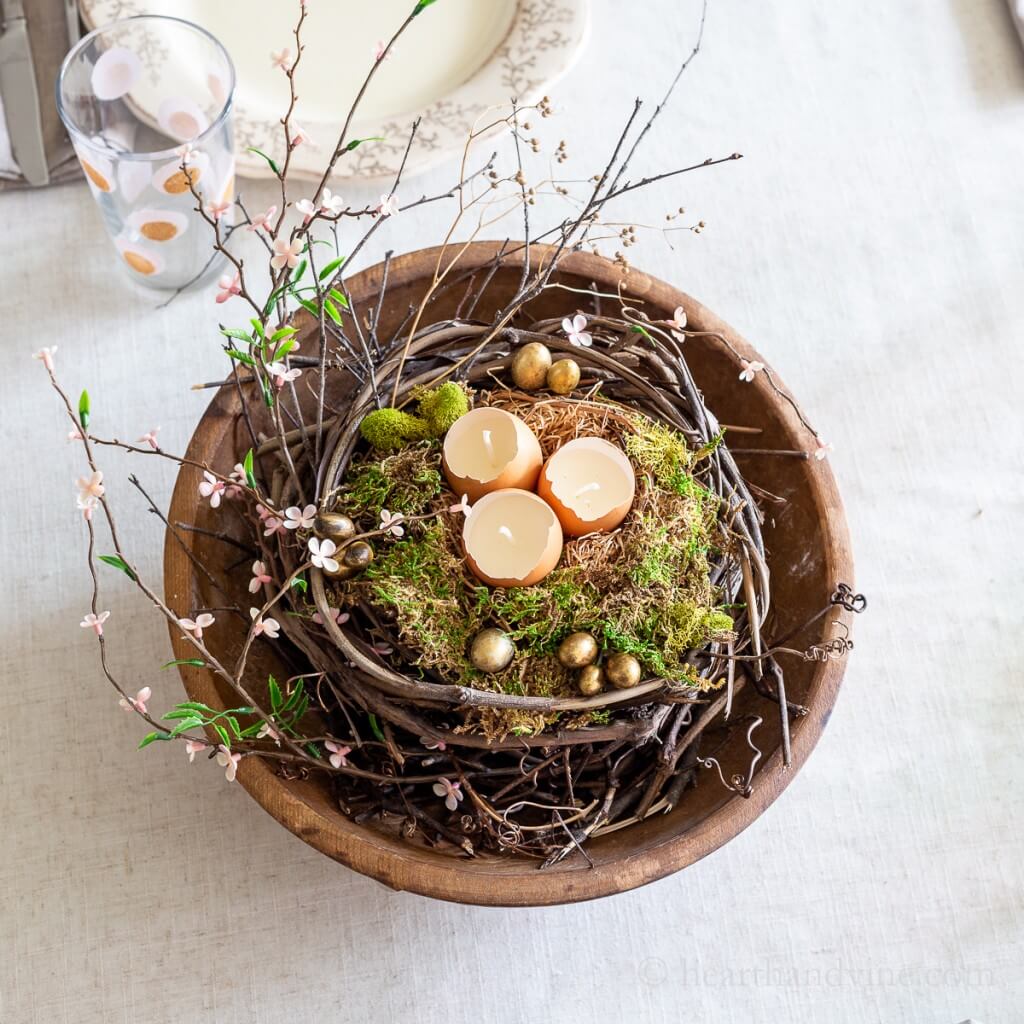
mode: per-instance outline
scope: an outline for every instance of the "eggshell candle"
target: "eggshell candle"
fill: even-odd
[[[620,524],[630,510],[635,495],[635,472],[626,454],[603,438],[585,437],[568,442],[551,455],[542,469],[536,491],[554,510],[566,534],[576,536],[611,530]]]
[[[450,486],[457,495],[467,495],[472,502],[488,493],[499,489],[516,488],[531,490],[535,487],[542,463],[542,452],[537,438],[522,420],[503,410],[483,407],[473,410],[458,419],[446,433],[443,450],[443,468]]]
[[[508,588],[528,586],[538,582],[554,569],[562,552],[562,529],[552,507],[534,493],[521,489],[512,488],[488,493],[473,505],[463,527],[463,544],[468,564],[475,575],[489,585]]]

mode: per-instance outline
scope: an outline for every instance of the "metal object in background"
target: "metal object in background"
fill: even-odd
[[[0,17],[3,21],[0,36],[0,90],[12,151],[23,176],[32,185],[47,185],[50,178],[43,137],[39,100],[26,21],[21,0],[0,0]]]

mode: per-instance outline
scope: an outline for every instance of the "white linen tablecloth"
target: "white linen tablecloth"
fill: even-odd
[[[159,423],[166,447],[181,451],[209,395],[187,389],[222,372],[211,292],[187,295],[163,311],[118,275],[85,185],[0,196],[4,465],[0,796],[0,1019],[4,1024],[337,1021],[650,1021],[989,1024],[1018,1021],[1024,1004],[1024,777],[1021,583],[1024,579],[1021,378],[1024,313],[1024,58],[1001,0],[749,4],[717,0],[709,16],[705,48],[633,172],[638,175],[740,149],[746,159],[636,196],[621,217],[658,226],[677,205],[708,224],[702,236],[653,237],[629,252],[637,265],[681,285],[745,333],[785,378],[836,450],[832,458],[848,508],[861,589],[870,596],[837,709],[815,755],[779,801],[750,829],[701,864],[639,891],[585,906],[519,911],[467,908],[390,892],[317,854],[279,826],[210,763],[188,766],[177,746],[134,751],[140,732],[101,677],[91,636],[77,626],[89,596],[71,480],[84,468],[33,350],[56,343],[59,372],[70,389],[90,388],[96,430],[132,439]],[[637,89],[654,102],[692,34],[696,5],[660,0],[629,6],[597,0],[592,46],[555,96],[574,174],[597,171]],[[105,579],[112,664],[127,682],[153,685],[160,710],[179,698],[179,680],[154,668],[170,653],[165,626],[110,574]],[[159,460],[107,460],[125,541],[151,575],[159,574],[161,531],[125,479],[131,469],[165,502],[174,476]],[[446,214],[435,208],[391,224],[385,243],[403,250],[438,241]],[[441,170],[407,187],[416,195],[448,183]],[[352,202],[376,201],[377,187],[345,185]],[[268,186],[245,186],[254,208],[270,201]]]

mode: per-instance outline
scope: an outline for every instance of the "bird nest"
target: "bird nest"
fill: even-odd
[[[676,800],[694,772],[677,743],[712,701],[719,712],[741,680],[736,659],[759,654],[759,630],[769,609],[769,583],[757,505],[692,380],[678,335],[670,329],[596,316],[591,348],[573,347],[553,319],[501,330],[447,322],[418,331],[405,353],[387,358],[342,414],[324,428],[321,455],[297,441],[290,454],[296,473],[277,474],[276,508],[302,504],[296,478],[322,497],[319,512],[343,512],[376,554],[364,572],[344,581],[312,568],[307,587],[290,587],[283,626],[321,680],[318,691],[329,734],[358,733],[356,716],[364,716],[373,738],[364,750],[382,775],[445,764],[456,791],[448,810],[469,794],[476,814],[438,814],[438,786],[393,793],[355,775],[338,775],[335,784],[342,807],[358,817],[410,816],[446,841],[508,848],[547,857],[565,855],[551,840],[563,826],[580,819],[587,835],[618,827]],[[536,432],[545,457],[574,436],[602,436],[625,450],[637,473],[637,495],[627,519],[614,531],[568,540],[556,571],[534,586],[510,589],[485,586],[467,569],[461,545],[460,499],[443,482],[440,440],[422,437],[384,453],[368,446],[360,427],[397,379],[394,407],[405,410],[442,381],[456,380],[475,405],[493,405],[517,414]],[[554,654],[562,638],[579,629],[592,633],[605,653],[630,652],[644,668],[638,685],[584,696]],[[583,379],[571,395],[515,390],[509,372],[515,350],[535,340],[579,363]],[[468,653],[474,633],[496,625],[514,641],[517,654],[507,669],[490,675],[475,669]],[[274,579],[292,579],[302,566],[304,551],[282,532],[283,542],[264,541],[264,558]],[[538,785],[521,763],[525,754],[546,762],[562,759],[561,782],[542,799],[523,799],[522,784]],[[630,753],[616,787],[607,785],[606,759],[617,751]],[[401,537],[379,520],[383,509],[402,516]]]

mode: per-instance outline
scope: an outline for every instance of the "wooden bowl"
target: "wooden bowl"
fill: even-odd
[[[283,825],[321,852],[395,889],[463,903],[508,906],[564,904],[622,892],[666,876],[707,855],[752,823],[780,794],[810,754],[831,714],[845,668],[844,661],[793,662],[786,664],[788,697],[807,706],[809,714],[792,722],[792,767],[783,768],[778,710],[748,687],[738,695],[734,714],[756,713],[764,719],[755,736],[764,753],[748,799],[726,791],[712,771],[701,771],[697,784],[673,811],[590,841],[587,849],[594,866],[576,855],[541,871],[534,859],[483,855],[473,859],[416,846],[344,817],[323,778],[283,779],[268,762],[248,757],[239,768],[238,779],[252,797]],[[770,505],[764,536],[773,583],[774,634],[782,634],[826,605],[838,582],[854,583],[848,532],[835,480],[826,462],[748,455],[741,464],[749,480],[785,501]],[[749,447],[807,450],[814,442],[793,411],[758,373],[753,383],[740,383],[741,361],[715,337],[690,337],[685,344],[690,367],[710,409],[726,424],[763,427]],[[194,607],[223,605],[223,597],[194,565],[192,556],[208,564],[237,561],[239,552],[204,534],[180,531],[165,543],[165,587],[167,604],[183,615]],[[247,444],[236,391],[227,386],[219,391],[196,427],[187,458],[228,473]],[[632,270],[626,282],[628,293],[643,299],[650,316],[669,317],[677,306],[685,307],[690,329],[722,334],[745,360],[767,361],[710,310],[666,283]],[[429,248],[391,261],[381,333],[397,325],[431,281],[439,250]],[[564,258],[555,279],[574,287],[614,292],[622,277],[618,267],[602,258],[578,252]],[[198,495],[199,470],[187,465],[180,471],[171,506],[169,521],[194,523],[207,529],[223,528]],[[184,666],[180,670],[189,698],[225,708],[230,692],[207,670]],[[476,315],[488,319],[517,288],[520,272],[514,255],[493,278]],[[243,642],[245,627],[225,617],[205,636],[214,654],[231,665]],[[529,306],[533,318],[562,316],[577,304],[573,293],[554,289]],[[838,607],[791,646],[831,640],[853,616]],[[717,755],[726,773],[746,770],[749,758],[740,728]],[[356,303],[377,295],[382,269],[377,265],[348,280]],[[467,270],[488,265],[499,243],[475,242],[460,261]],[[433,307],[437,318],[455,316],[456,296]],[[269,652],[260,650],[255,668],[281,672]],[[176,657],[187,658],[194,652],[170,629]],[[247,608],[243,579],[233,600]],[[542,256],[543,246],[534,246],[534,260]],[[740,434],[735,447],[747,447]]]

